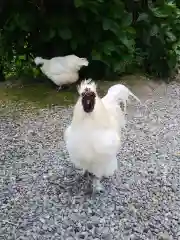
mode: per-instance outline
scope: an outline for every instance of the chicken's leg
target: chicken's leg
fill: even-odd
[[[86,170],[84,171],[83,172],[83,176],[86,178],[92,178],[93,174],[89,172]]]
[[[101,183],[99,178],[95,177],[93,179],[93,192],[96,193],[104,192],[104,187]]]
[[[58,93],[60,90],[64,90],[69,89],[70,86],[68,85],[62,85],[58,87],[57,88]]]
[[[62,86],[58,86],[60,87],[57,87],[57,92],[59,92],[62,88]]]
[[[78,172],[80,176],[79,175],[79,180],[85,179],[89,182],[90,180],[91,182],[93,178],[93,174],[92,174],[86,170],[78,169],[77,172]]]

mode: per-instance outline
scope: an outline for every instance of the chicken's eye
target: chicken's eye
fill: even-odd
[[[81,95],[82,97],[86,96],[89,92],[91,92],[89,88],[85,88],[83,93]]]

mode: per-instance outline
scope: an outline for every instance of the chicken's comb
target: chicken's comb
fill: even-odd
[[[93,92],[96,92],[96,83],[91,79],[85,79],[85,81],[84,79],[78,87],[78,91],[80,95],[86,88],[90,88]]]

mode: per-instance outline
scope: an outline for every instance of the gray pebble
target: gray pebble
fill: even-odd
[[[172,237],[166,232],[160,232],[158,235],[158,239],[161,240],[172,240]]]
[[[0,137],[0,153],[2,164],[0,164],[0,201],[1,205],[0,214],[0,236],[8,240],[18,239],[57,240],[98,240],[103,239],[110,240],[145,240],[150,239],[175,240],[180,238],[180,232],[178,228],[180,221],[179,199],[180,167],[179,155],[180,149],[180,83],[172,83],[167,86],[163,85],[154,89],[152,97],[144,96],[139,96],[144,106],[134,106],[135,102],[131,102],[128,108],[127,123],[126,131],[122,134],[122,145],[117,157],[119,166],[119,170],[110,178],[101,180],[106,190],[104,194],[98,195],[87,194],[87,182],[69,160],[69,156],[66,149],[63,136],[64,130],[71,121],[73,107],[63,108],[58,106],[50,108],[37,110],[37,114],[29,109],[30,113],[24,112],[22,106],[9,103],[3,107],[0,103]],[[22,114],[18,118],[13,115],[18,112]],[[146,102],[148,109],[144,107]]]

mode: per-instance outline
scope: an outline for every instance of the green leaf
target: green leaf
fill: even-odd
[[[103,28],[105,31],[111,29],[111,21],[108,19],[104,19],[103,22]]]
[[[95,60],[101,60],[101,56],[100,53],[95,50],[92,50],[91,55],[92,55],[92,59]]]
[[[143,21],[148,22],[149,22],[149,17],[147,13],[143,13],[141,14],[140,14],[137,20],[137,22]]]
[[[94,13],[95,15],[99,15],[97,8],[93,7],[89,9],[91,10],[90,11]]]
[[[21,55],[17,57],[19,58],[17,59],[22,60],[26,60],[26,59],[25,55]]]
[[[48,42],[52,40],[55,36],[56,35],[56,31],[54,29],[50,29],[48,33],[47,32],[43,32],[42,36],[43,40],[43,41]]]
[[[122,63],[117,63],[117,64],[113,66],[114,72],[118,73],[122,73],[125,72],[125,65]]]
[[[122,27],[127,27],[131,25],[132,21],[132,14],[126,14],[124,18],[122,20]]]
[[[80,15],[79,13],[78,17],[81,21],[85,23],[86,21],[87,23],[87,14],[84,12],[80,12]]]
[[[71,46],[72,50],[76,50],[78,45],[76,41],[74,40],[72,41],[71,42]]]
[[[127,29],[126,27],[126,32],[130,33],[131,34],[136,34],[136,30],[132,27],[128,27]]]
[[[156,24],[154,25],[153,25],[150,32],[150,36],[157,36],[157,35],[159,32],[159,28]]]
[[[169,14],[167,13],[165,13],[158,8],[151,8],[151,10],[155,17],[161,18],[165,18],[169,16]]]
[[[58,33],[59,31],[59,36],[64,40],[68,40],[72,38],[72,34],[70,30],[67,28],[65,29],[59,29]]]
[[[166,35],[169,39],[171,42],[175,42],[176,40],[176,36],[170,31],[166,31]]]
[[[21,66],[21,62],[18,58],[16,61],[16,66],[20,67]]]
[[[28,24],[25,23],[21,25],[21,29],[24,31],[29,32],[30,30],[30,26],[29,28]]]
[[[121,26],[116,22],[110,19],[105,18],[103,21],[103,30],[107,31],[108,30],[109,30],[114,33],[114,34],[118,36],[119,34],[120,28]]]
[[[29,26],[28,21],[25,15],[21,15],[18,13],[14,15],[14,20],[16,24],[21,30],[29,32],[27,31],[30,31],[30,24]]]
[[[8,23],[8,24],[4,26],[4,28],[6,31],[13,32],[15,29],[16,31],[17,25],[13,22],[12,22]]]
[[[170,52],[169,50],[169,55],[167,60],[169,68],[172,69],[175,67],[177,59],[175,52],[171,50]]]
[[[128,39],[126,35],[122,36],[124,35],[120,35],[119,40],[129,49],[131,49],[134,43],[135,42],[131,39]]]
[[[84,3],[83,4],[83,0],[74,0],[75,7],[77,8],[81,7]]]
[[[116,50],[116,48],[115,44],[111,41],[106,41],[105,43],[104,41],[103,47],[103,51],[106,55],[110,56],[112,53],[112,52]]]
[[[56,33],[54,29],[50,29],[48,39],[50,40],[54,38]]]
[[[92,40],[95,42],[99,41],[101,37],[101,31],[98,29],[94,29],[94,31],[91,30],[92,34],[91,35]]]
[[[36,77],[41,74],[40,73],[40,72],[38,68],[33,68],[32,71],[33,71],[33,75]]]

